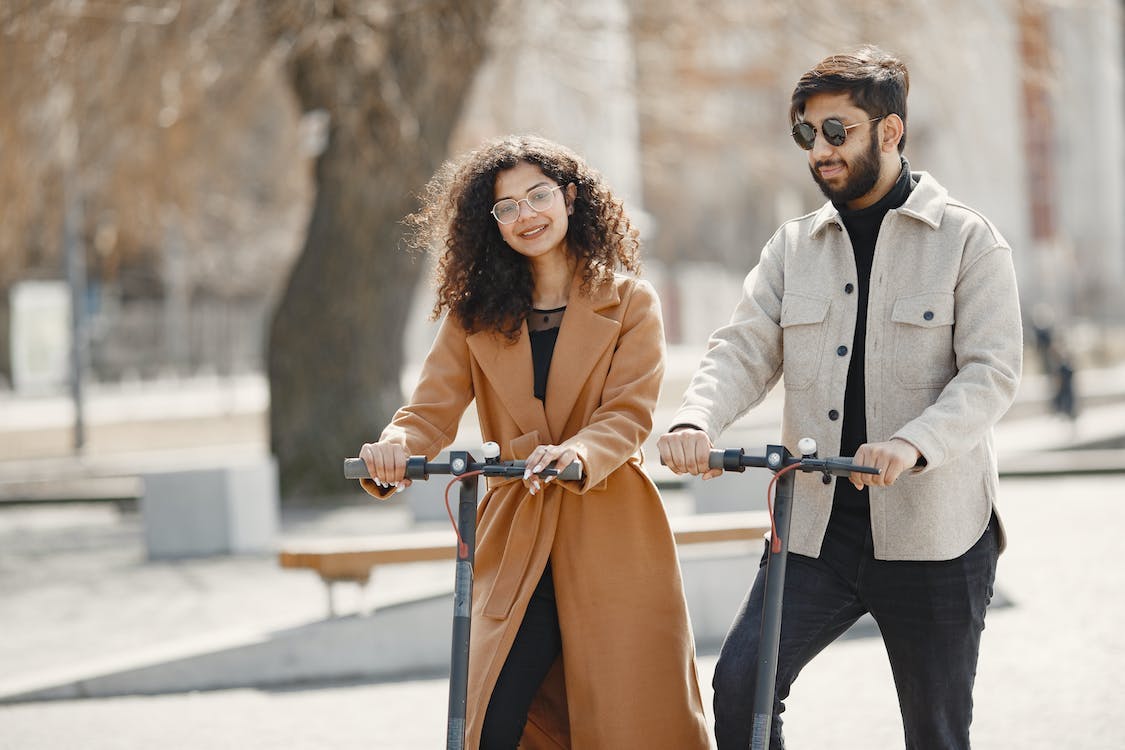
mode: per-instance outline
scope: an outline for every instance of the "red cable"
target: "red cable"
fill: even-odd
[[[794,463],[776,472],[770,482],[767,488],[767,505],[770,519],[771,529],[771,552],[777,555],[781,550],[781,540],[777,532],[774,517],[774,494],[775,484],[781,476],[800,467],[800,463]]]
[[[461,535],[457,523],[454,519],[450,505],[449,492],[450,488],[456,483],[467,478],[483,474],[483,470],[468,472],[455,477],[448,483],[444,493],[446,510],[457,537],[458,543],[458,559],[467,559],[468,555],[468,548]]]

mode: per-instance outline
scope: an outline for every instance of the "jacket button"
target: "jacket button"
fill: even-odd
[[[934,313],[931,311],[927,311],[923,313],[923,318],[928,321],[932,320],[934,317]]]
[[[839,419],[839,411],[833,409],[828,412],[828,416],[830,420],[835,421]]]
[[[837,352],[838,356],[845,356],[848,351],[848,347],[842,345],[837,348]]]
[[[854,285],[851,283],[846,283],[844,289],[845,293],[850,294],[854,291]]]

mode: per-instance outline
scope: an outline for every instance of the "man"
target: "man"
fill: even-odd
[[[1021,370],[1022,334],[1011,248],[986,218],[956,200],[930,174],[912,171],[901,153],[906,142],[908,75],[905,64],[873,46],[852,53],[828,57],[801,78],[792,94],[790,112],[794,140],[806,151],[813,178],[830,201],[817,211],[784,224],[767,243],[728,325],[716,331],[668,432],[658,440],[661,458],[674,472],[716,476],[707,466],[708,453],[720,432],[761,400],[782,375],[785,388],[782,439],[792,452],[801,436],[815,437],[822,455],[854,455],[856,463],[878,467],[881,475],[854,474],[834,481],[816,474],[797,474],[770,747],[783,748],[780,714],[792,683],[804,665],[868,611],[881,629],[898,692],[907,748],[967,748],[979,643],[1004,535],[994,512],[998,483],[992,428],[1014,398]],[[714,676],[716,734],[719,750],[748,747],[764,583],[762,568],[723,645]]]

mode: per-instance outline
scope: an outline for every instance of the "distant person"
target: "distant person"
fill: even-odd
[[[1003,537],[995,511],[998,481],[992,428],[1014,399],[1021,371],[1022,334],[1012,252],[996,228],[978,212],[956,200],[928,173],[913,171],[902,156],[907,130],[908,71],[902,62],[876,47],[865,47],[853,53],[829,56],[800,78],[789,109],[793,139],[807,153],[809,170],[828,200],[819,210],[783,224],[766,245],[728,325],[716,331],[668,432],[657,441],[662,460],[676,472],[717,476],[707,465],[708,452],[724,429],[761,400],[782,376],[785,387],[782,439],[792,452],[803,435],[816,439],[822,455],[848,455],[883,472],[877,476],[855,473],[834,482],[815,474],[797,474],[770,747],[783,748],[781,715],[793,681],[809,661],[867,612],[879,625],[895,679],[908,749],[968,748],[979,643]],[[764,568],[755,581],[722,647],[714,675],[715,732],[719,750],[744,749],[749,745],[764,584]],[[841,726],[841,747],[850,745]]]
[[[1042,373],[1047,379],[1051,393],[1050,404],[1054,412],[1073,421],[1078,417],[1078,407],[1074,381],[1075,371],[1065,345],[1059,341],[1055,334],[1053,321],[1054,317],[1048,308],[1041,305],[1035,309],[1032,322],[1036,345],[1040,360]]]
[[[465,408],[475,399],[483,439],[500,444],[502,460],[523,459],[532,471],[580,462],[585,475],[581,483],[530,476],[493,482],[479,507],[471,637],[467,748],[709,748],[709,737],[694,664],[694,648],[674,542],[658,491],[642,467],[640,447],[650,433],[665,362],[661,312],[651,284],[614,271],[638,269],[638,233],[602,178],[572,151],[536,137],[508,137],[485,145],[441,170],[429,185],[421,210],[411,218],[418,243],[438,249],[436,314],[446,313],[414,392],[376,442],[363,445],[360,454],[375,480],[364,481],[366,491],[379,498],[411,483],[403,476],[409,454],[433,456],[452,443]]]
[[[1072,421],[1077,419],[1078,412],[1074,381],[1075,372],[1068,357],[1060,355],[1057,367],[1055,372],[1056,382],[1054,395],[1052,399],[1052,403],[1056,412]]]
[[[1049,377],[1055,368],[1054,351],[1054,334],[1053,315],[1048,307],[1044,305],[1037,305],[1033,313],[1031,322],[1042,374]]]

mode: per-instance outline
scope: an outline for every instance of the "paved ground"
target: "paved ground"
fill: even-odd
[[[1113,476],[1004,481],[1003,509],[1012,544],[1001,560],[997,589],[1011,605],[995,609],[988,618],[978,680],[974,746],[980,748],[1116,750],[1125,746],[1125,648],[1119,630],[1125,614],[1125,568],[1111,561],[1125,523],[1125,479]],[[348,748],[427,749],[442,746],[446,692],[445,679],[417,679],[404,682],[303,687],[284,690],[238,690],[178,695],[38,703],[0,707],[0,748],[6,750],[48,748],[242,748]],[[155,570],[136,559],[138,544],[127,524],[119,529],[112,552],[44,550],[44,554],[71,558],[72,564],[50,563],[58,574],[71,567],[72,581],[35,581],[2,591],[5,665],[23,649],[56,650],[63,659],[79,658],[86,636],[98,650],[137,644],[175,620],[187,628],[230,626],[242,617],[299,603],[320,603],[313,591],[302,591],[297,576],[283,576],[256,561],[199,562]],[[785,722],[791,748],[901,748],[901,732],[886,658],[877,637],[838,641],[814,662],[796,683]],[[704,681],[709,680],[715,657],[704,653],[699,660]],[[99,600],[105,608],[95,619],[85,620],[83,610]],[[17,533],[8,527],[0,538],[5,549]],[[93,519],[74,518],[88,529]],[[108,529],[102,541],[114,541]]]
[[[974,743],[977,748],[1074,748],[1096,750],[1125,747],[1125,642],[1117,632],[1125,614],[1125,568],[1113,560],[1125,519],[1125,475],[1003,480],[1002,510],[1012,544],[1001,560],[997,588],[1009,605],[990,613],[979,673]],[[0,682],[67,669],[101,659],[111,661],[177,640],[208,637],[242,627],[304,622],[324,615],[323,591],[313,576],[279,570],[272,558],[218,558],[170,563],[146,563],[137,512],[108,503],[79,503],[0,506]],[[50,748],[431,748],[443,745],[446,680],[422,678],[393,683],[303,686],[282,690],[249,690],[0,706],[0,750]],[[885,656],[877,637],[842,640],[820,656],[797,682],[786,717],[786,733],[793,748],[901,748],[901,731]],[[209,451],[260,450],[259,405],[252,382],[199,418],[176,413],[161,418],[157,395],[130,423],[119,423],[110,408],[93,423],[103,437],[81,467],[102,470],[182,460],[185,447],[198,459]],[[56,476],[65,465],[65,409],[36,422],[36,409],[0,399],[0,484]],[[1000,430],[1001,446],[1031,448],[1050,440],[1081,442],[1124,432],[1118,392],[1125,390],[1125,377],[1118,369],[1093,376],[1103,394],[1073,427],[1041,412],[1029,396]],[[298,536],[401,528],[411,521],[403,507],[359,504],[326,513],[292,510],[283,515],[284,533]],[[376,604],[403,598],[444,570],[419,565],[381,570]],[[766,428],[777,412],[773,402],[743,434]],[[701,674],[707,687],[715,656],[701,653]],[[223,424],[250,425],[245,432],[222,430]],[[202,448],[201,435],[212,445],[229,440],[223,448]]]

